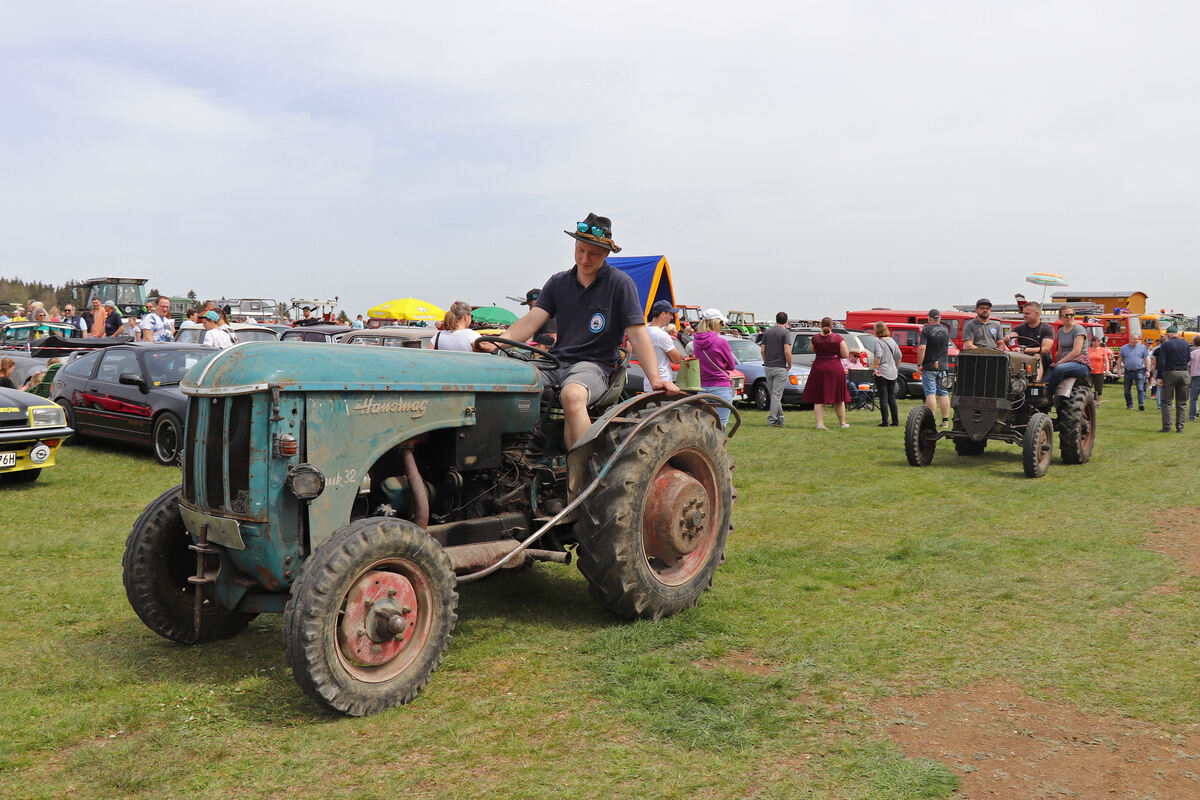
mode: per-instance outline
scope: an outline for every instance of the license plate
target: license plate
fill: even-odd
[[[12,467],[16,465],[16,452],[0,452],[0,468]]]

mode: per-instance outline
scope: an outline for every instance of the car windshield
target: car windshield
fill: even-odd
[[[178,384],[192,367],[205,361],[215,355],[216,351],[208,349],[180,349],[172,348],[145,352],[144,359],[150,382],[153,386]]]
[[[273,332],[264,330],[263,331],[247,329],[242,329],[235,332],[239,343],[254,341],[277,341],[277,337]]]
[[[728,339],[731,350],[736,360],[748,362],[762,360],[761,350],[759,346],[743,339]]]

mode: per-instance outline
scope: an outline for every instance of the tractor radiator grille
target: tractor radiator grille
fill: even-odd
[[[960,396],[1000,399],[1006,398],[1009,382],[1008,356],[1002,354],[972,355],[961,353],[957,361],[956,393]]]
[[[191,397],[188,402],[183,475],[183,494],[186,501],[200,508],[233,512],[245,504],[249,489],[251,427],[253,395],[241,395],[227,398]]]

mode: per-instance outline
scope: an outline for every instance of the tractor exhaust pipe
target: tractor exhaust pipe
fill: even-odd
[[[422,477],[417,467],[411,447],[404,447],[401,452],[405,473],[413,499],[413,522],[423,529],[427,528],[428,524],[430,511],[428,494]]]

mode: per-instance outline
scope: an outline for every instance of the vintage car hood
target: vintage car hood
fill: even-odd
[[[188,395],[228,395],[262,391],[277,385],[281,391],[475,391],[537,393],[541,390],[538,369],[521,361],[496,355],[424,350],[408,348],[357,347],[352,345],[303,342],[249,342],[226,349],[210,360],[193,368],[184,379],[181,388]]]
[[[0,387],[0,424],[21,420],[28,422],[28,409],[33,406],[41,406],[52,405],[51,400],[26,392]]]

